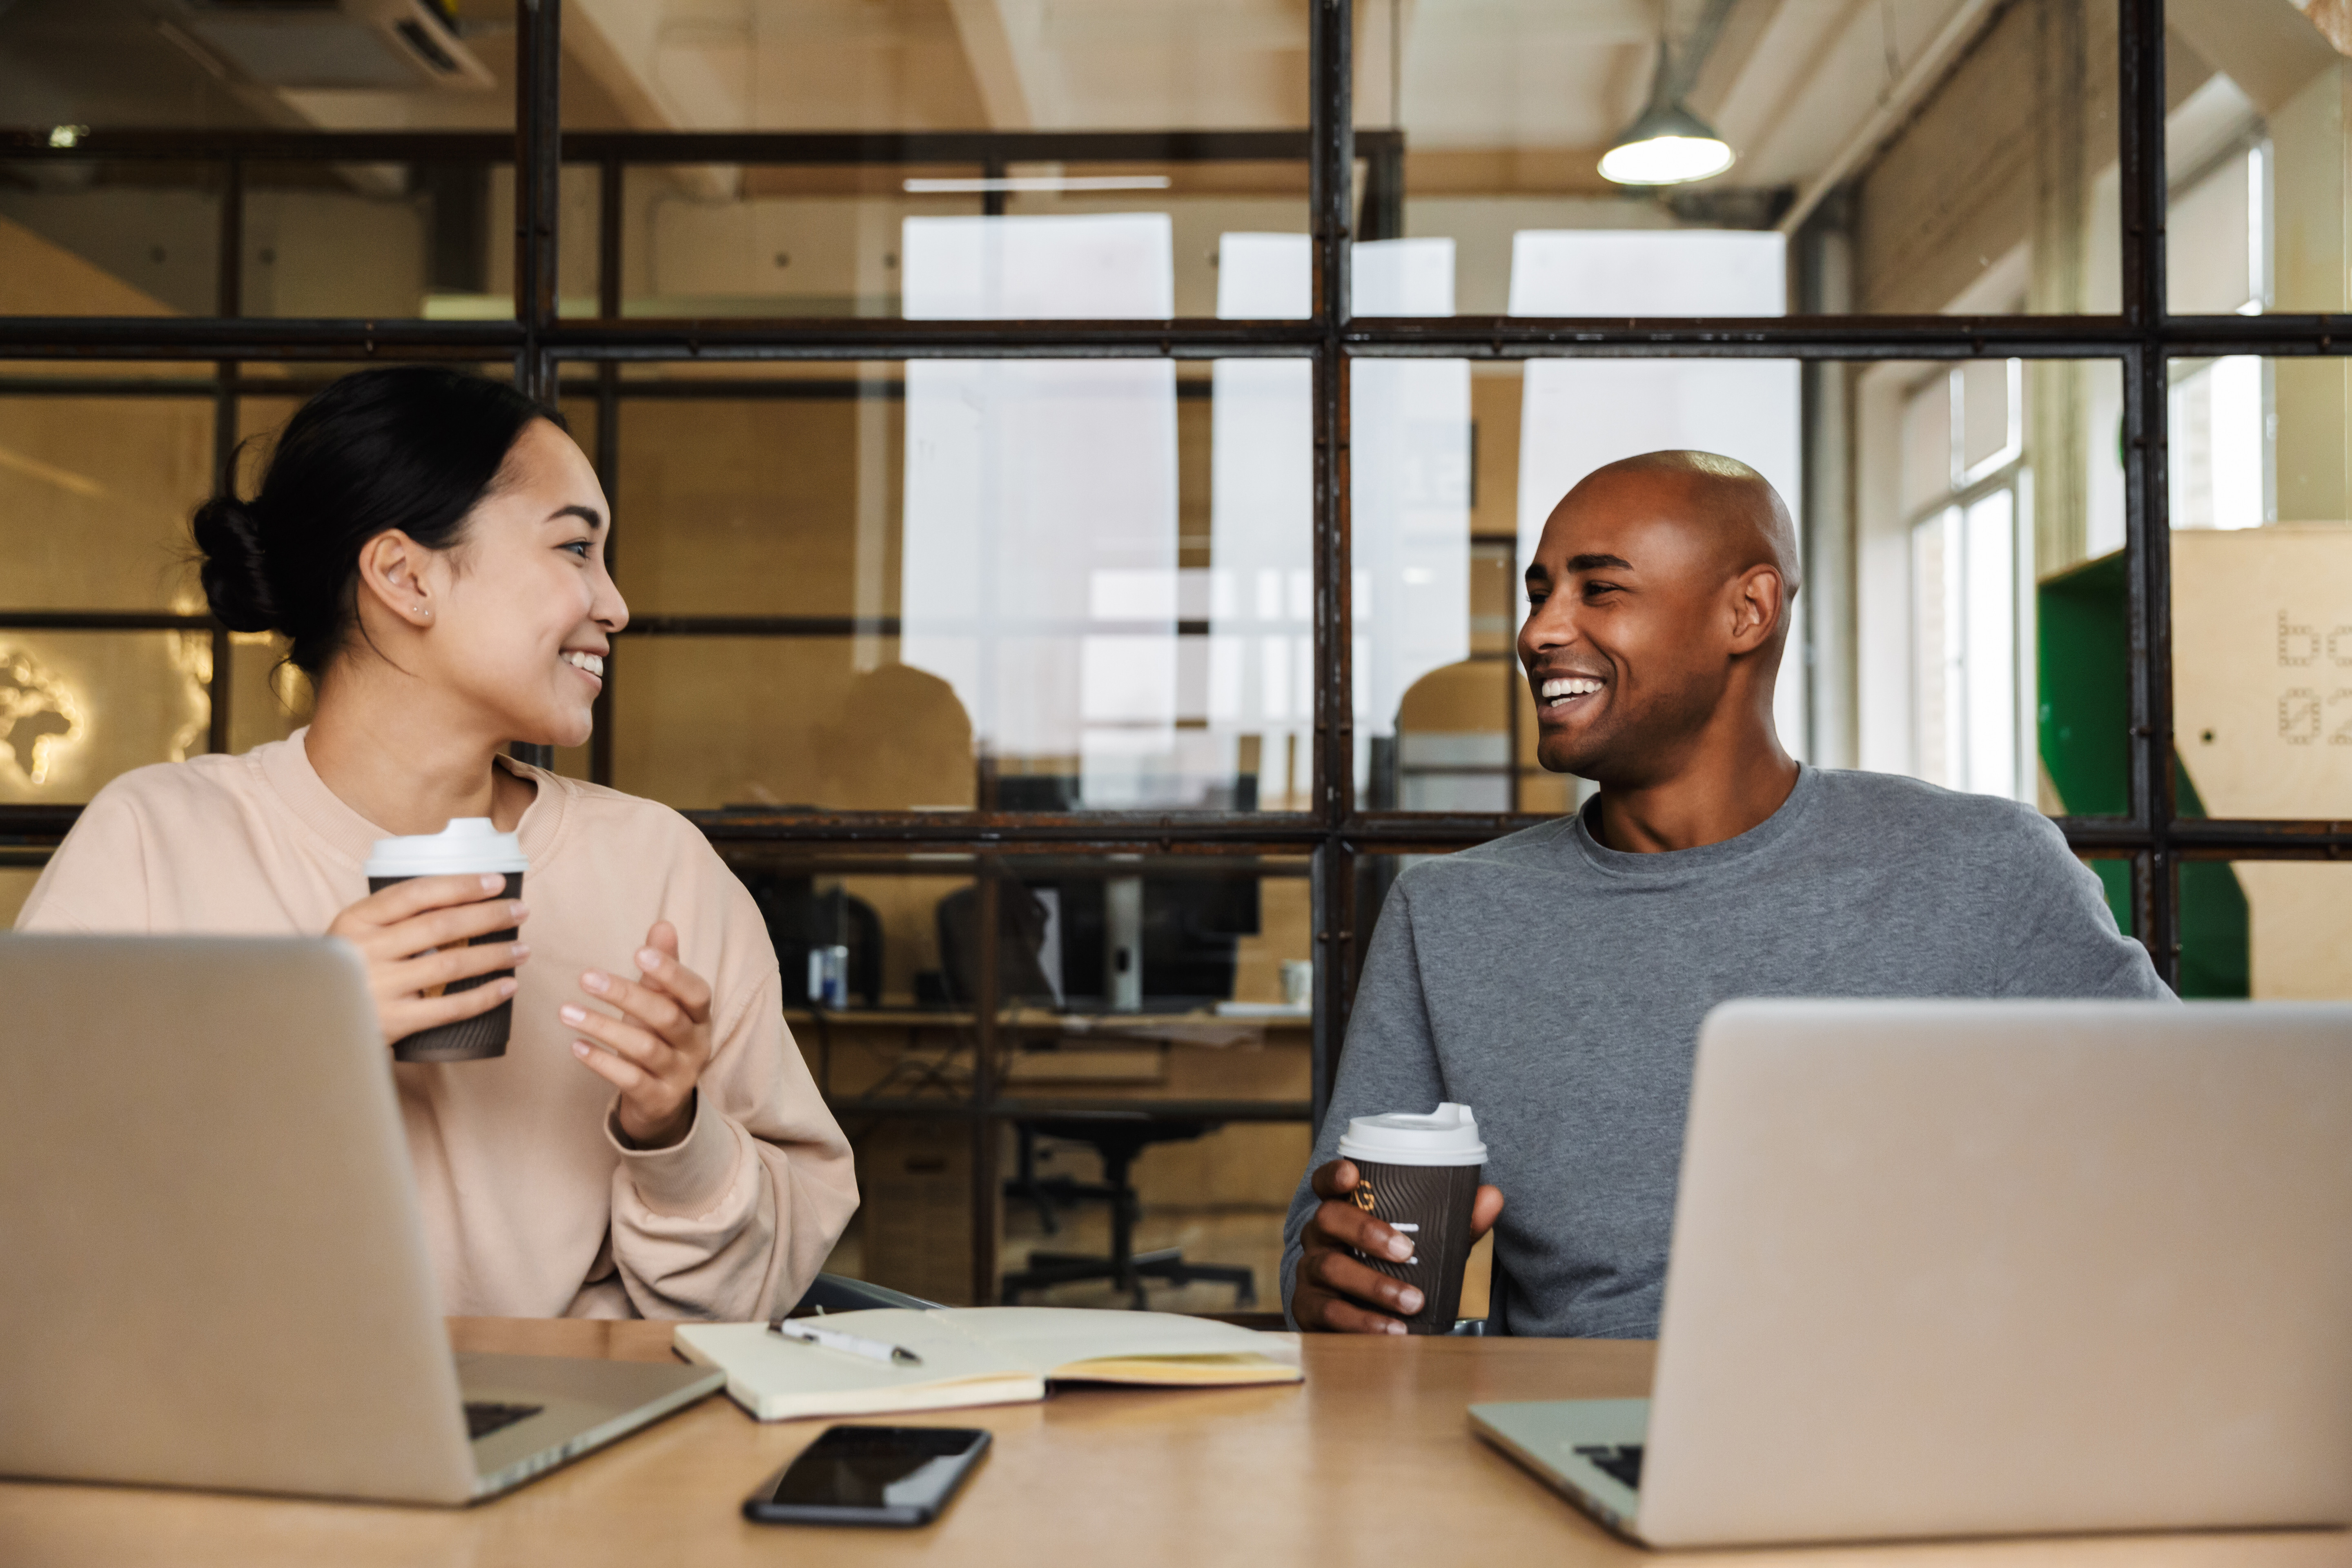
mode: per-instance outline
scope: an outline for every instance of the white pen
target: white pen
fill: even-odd
[[[835,1330],[814,1327],[804,1321],[778,1319],[769,1324],[770,1331],[779,1335],[887,1363],[919,1366],[922,1363],[919,1354],[898,1345]]]

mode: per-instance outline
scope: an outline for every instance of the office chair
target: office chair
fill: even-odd
[[[1097,1186],[1070,1185],[1076,1194],[1106,1196],[1110,1202],[1111,1237],[1108,1256],[1033,1251],[1026,1268],[1003,1277],[1001,1302],[1014,1305],[1026,1292],[1079,1281],[1106,1280],[1130,1295],[1135,1310],[1149,1310],[1145,1281],[1158,1280],[1181,1287],[1197,1279],[1234,1285],[1237,1309],[1255,1304],[1254,1271],[1248,1267],[1187,1263],[1177,1247],[1136,1254],[1132,1236],[1140,1201],[1131,1180],[1131,1162],[1150,1143],[1195,1140],[1222,1124],[1206,1119],[1166,1117],[1145,1112],[1090,1111],[1062,1114],[1047,1112],[1014,1123],[1025,1133],[1040,1133],[1092,1145],[1101,1157],[1106,1179]]]

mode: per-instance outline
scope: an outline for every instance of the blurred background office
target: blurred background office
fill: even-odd
[[[2340,0],[1358,0],[1342,63],[1311,50],[1308,0],[565,0],[553,104],[517,120],[532,24],[509,0],[0,0],[0,918],[11,918],[75,807],[124,769],[209,751],[242,751],[304,721],[302,682],[267,638],[227,634],[203,616],[184,520],[234,452],[247,468],[303,395],[373,353],[535,378],[597,461],[616,513],[613,554],[635,618],[587,745],[551,765],[694,814],[767,914],[802,1047],[857,1142],[866,1206],[831,1267],[941,1300],[1271,1306],[1281,1216],[1387,887],[1416,855],[1444,853],[1574,807],[1591,786],[1535,763],[1532,713],[1512,653],[1520,574],[1547,512],[1570,484],[1629,452],[1695,445],[1761,469],[1799,512],[1806,552],[1780,700],[1791,749],[1821,765],[1863,766],[2034,803],[2064,824],[2185,994],[2352,995],[2352,379],[2322,322],[2350,308],[2352,12]],[[1534,330],[1557,319],[1748,318],[1645,355],[1637,335]],[[2161,300],[2129,241],[2127,170],[2161,165]],[[1344,171],[1351,325],[1336,314],[1315,166]],[[543,300],[516,289],[518,195],[554,216]],[[2163,102],[2137,126],[2127,113],[2126,36],[2161,40]],[[240,318],[209,352],[172,319]]]

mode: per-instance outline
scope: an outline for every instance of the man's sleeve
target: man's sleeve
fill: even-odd
[[[2055,823],[2032,811],[1998,875],[2015,893],[2007,919],[2011,930],[2003,972],[1995,977],[1991,994],[2021,998],[2074,997],[2170,1000],[2174,995],[2157,974],[2145,947],[2119,931],[2098,877],[2070,850]]]
[[[1297,1328],[1289,1309],[1301,1253],[1300,1235],[1318,1204],[1310,1185],[1312,1171],[1337,1156],[1339,1142],[1350,1118],[1396,1110],[1428,1111],[1445,1098],[1419,971],[1408,881],[1401,880],[1391,890],[1379,919],[1354,1002],[1330,1103],[1286,1218],[1280,1294],[1286,1319]]]

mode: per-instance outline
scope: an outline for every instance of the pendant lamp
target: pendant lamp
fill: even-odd
[[[1616,138],[1599,162],[1599,174],[1614,183],[1632,185],[1660,186],[1685,183],[1718,174],[1732,165],[1736,153],[1716,131],[1685,107],[1672,65],[1671,50],[1662,25],[1656,69],[1649,101],[1635,121]]]

